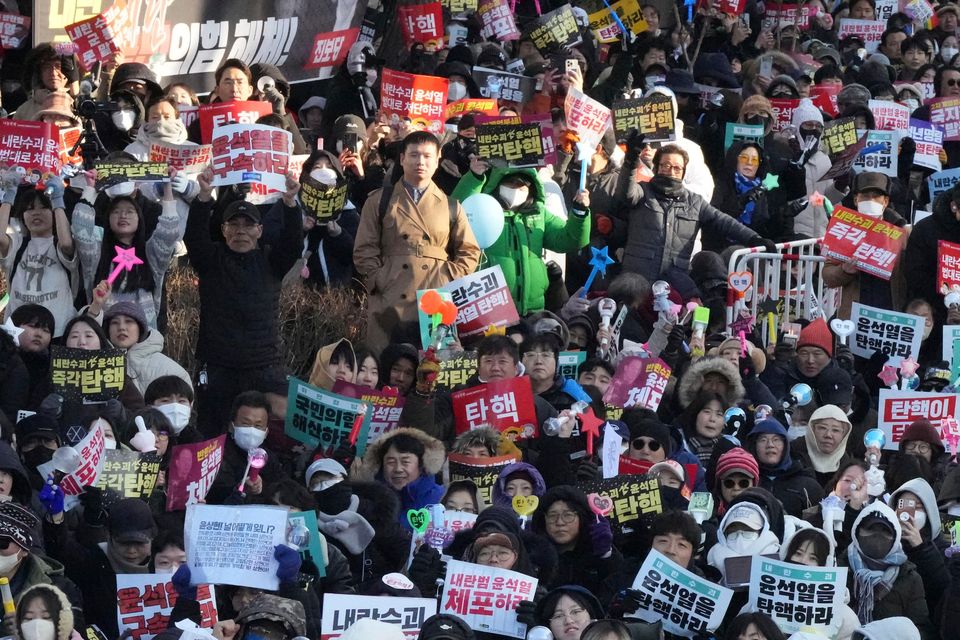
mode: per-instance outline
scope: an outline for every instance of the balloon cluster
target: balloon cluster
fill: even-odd
[[[419,305],[421,310],[431,318],[434,328],[439,324],[450,325],[454,324],[457,314],[457,306],[451,301],[447,300],[443,300],[438,291],[434,290],[427,290],[421,297]]]

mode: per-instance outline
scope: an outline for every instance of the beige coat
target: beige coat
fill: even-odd
[[[381,228],[379,216],[380,191],[372,192],[364,205],[354,247],[354,265],[363,279],[368,293],[367,346],[379,353],[388,343],[391,333],[398,323],[417,321],[416,290],[437,288],[473,272],[477,267],[480,250],[462,207],[458,203],[456,221],[451,230],[448,198],[433,182],[421,197],[419,204],[415,204],[401,181],[395,185]]]

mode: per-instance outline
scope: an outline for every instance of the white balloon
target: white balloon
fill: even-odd
[[[492,245],[501,235],[504,225],[504,211],[498,200],[489,194],[478,193],[470,196],[463,201],[462,205],[480,248],[485,249]]]

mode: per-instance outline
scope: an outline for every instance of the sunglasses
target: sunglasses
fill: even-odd
[[[754,166],[758,166],[760,162],[760,158],[744,154],[738,155],[738,160],[743,163]]]
[[[6,537],[2,537],[0,540],[0,551],[4,551],[8,550],[11,544],[15,544],[12,538]]]
[[[661,445],[657,440],[648,440],[641,438],[636,438],[631,443],[632,448],[639,450],[647,449],[652,452],[660,451]]]
[[[960,79],[950,78],[949,78],[944,80],[944,81],[948,87],[952,87],[960,85]]]
[[[749,479],[742,479],[736,480],[732,478],[727,478],[723,480],[723,484],[724,488],[729,489],[739,488],[740,489],[746,489],[752,487],[752,481]]]

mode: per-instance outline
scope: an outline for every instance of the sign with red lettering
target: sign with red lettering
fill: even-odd
[[[31,17],[17,14],[7,13],[0,13],[0,46],[4,49],[14,49],[19,47],[28,35],[31,22]]]
[[[592,149],[599,144],[605,130],[611,125],[612,115],[611,110],[599,102],[591,98],[574,87],[570,87],[566,96],[564,104],[568,128],[576,132],[579,136],[582,143]]]
[[[172,450],[166,482],[167,499],[166,510],[171,511],[185,510],[187,505],[201,503],[208,493],[221,467],[226,437],[225,434],[212,439],[196,443],[174,446]]]
[[[292,146],[292,136],[288,131],[265,125],[231,124],[215,128],[212,144],[212,162],[215,186],[245,183],[260,183],[271,189],[284,190],[290,159],[290,150]]]
[[[342,381],[337,381],[332,388],[333,392],[344,396],[358,399],[369,404],[373,409],[367,439],[368,444],[372,443],[382,435],[397,428],[405,402],[405,397],[399,395],[397,389],[386,387],[382,391],[363,386]]]
[[[170,144],[163,142],[155,142],[150,145],[149,156],[150,162],[163,162],[176,169],[191,174],[199,174],[206,166],[210,164],[212,149],[211,145],[177,144]]]
[[[232,123],[243,124],[254,124],[261,117],[272,113],[272,106],[266,101],[234,101],[232,102],[223,102],[201,105],[198,112],[198,117],[200,121],[201,139],[204,144],[208,144],[212,141],[213,132],[216,127]]]
[[[427,4],[399,6],[398,11],[406,49],[417,43],[422,43],[427,52],[434,52],[443,48],[444,38],[444,31],[442,13],[442,6],[440,2],[432,2]]]
[[[315,38],[311,53],[304,67],[306,69],[313,69],[340,66],[346,58],[352,45],[358,40],[360,28],[349,29],[326,33],[318,33]]]
[[[458,310],[456,325],[458,336],[465,337],[481,334],[491,326],[510,326],[519,322],[519,317],[514,300],[508,288],[500,266],[496,265],[451,282],[439,290],[451,293],[451,298]]]
[[[42,478],[63,476],[58,483],[65,496],[64,509],[69,511],[79,503],[78,496],[84,492],[84,487],[95,486],[98,478],[103,468],[105,446],[104,431],[101,420],[96,420],[84,438],[73,447],[79,454],[79,467],[73,472],[65,475],[61,472],[56,470],[56,464],[51,460],[36,467]]]
[[[520,37],[521,33],[517,27],[511,7],[508,0],[483,0],[479,5],[476,14],[481,22],[481,37],[485,40],[492,38],[502,41],[516,40]]]
[[[780,131],[791,124],[793,112],[799,105],[799,99],[777,98],[770,99],[775,118],[773,125],[773,131]]]
[[[672,370],[661,358],[644,358],[637,356],[629,356],[620,361],[615,374],[603,398],[605,403],[624,408],[640,407],[656,411],[660,404]]]
[[[527,439],[536,437],[539,431],[531,384],[527,376],[519,376],[513,378],[482,384],[452,393],[455,428],[457,435],[481,426],[490,426],[512,439]]]
[[[95,62],[107,60],[117,53],[121,49],[115,41],[113,26],[104,14],[99,14],[91,18],[69,25],[65,27],[67,34],[76,47],[76,55],[84,69],[89,71]]]
[[[841,206],[836,206],[828,224],[826,232],[821,244],[821,251],[824,256],[844,262],[853,263],[858,270],[889,280],[901,249],[904,230],[881,220],[868,217]]]
[[[938,243],[938,275],[937,290],[942,291],[945,287],[949,288],[955,285],[960,285],[960,245],[946,241],[940,240]]]
[[[73,166],[79,166],[83,163],[82,151],[77,145],[80,139],[81,131],[80,127],[72,127],[59,130],[59,158],[62,166],[72,165]],[[76,146],[76,152],[71,155],[71,153]]]
[[[157,634],[172,626],[169,619],[178,598],[178,594],[171,581],[173,574],[163,573],[153,574],[117,574],[117,621],[121,636],[131,637],[135,640],[150,640]],[[196,599],[199,605],[201,618],[200,627],[208,629],[212,629],[218,620],[214,585],[202,584],[197,586]]]
[[[906,106],[886,100],[877,100],[871,99],[867,105],[874,116],[876,125],[874,130],[883,131],[904,131],[909,127],[911,110]]]
[[[442,596],[438,613],[454,615],[464,620],[470,628],[487,633],[521,639],[526,637],[527,625],[517,622],[516,605],[523,600],[532,600],[537,588],[538,580],[525,574],[496,567],[450,559],[447,563],[447,569]]]
[[[839,27],[838,36],[841,41],[846,37],[851,36],[858,36],[864,41],[865,47],[868,53],[872,53],[876,52],[881,40],[882,35],[886,28],[886,20],[866,20],[847,18],[841,18],[839,21]]]
[[[448,78],[411,74],[384,68],[381,80],[381,107],[384,113],[388,114],[393,125],[398,125],[402,119],[410,119],[412,123],[420,128],[439,134],[443,130],[444,120],[444,111],[447,99]]]
[[[789,25],[795,25],[802,30],[808,28],[812,19],[818,15],[819,11],[819,7],[806,4],[798,9],[797,5],[786,4],[778,5],[765,7],[762,25],[762,30],[771,30]]]
[[[956,141],[960,140],[960,98],[954,97],[945,97],[943,98],[935,98],[926,102],[930,108],[930,120],[931,124],[941,127],[944,131],[944,141]]]
[[[444,113],[444,121],[468,113],[478,112],[490,116],[498,116],[497,100],[493,99],[484,99],[466,98],[457,101],[448,103],[445,108]]]
[[[739,16],[743,11],[746,0],[721,0],[717,7],[719,11],[730,15]]]
[[[899,449],[904,431],[915,421],[921,419],[929,420],[941,433],[942,422],[949,419],[960,420],[957,394],[911,391],[902,391],[881,387],[880,392],[878,414],[878,427],[886,434],[884,449]]]
[[[29,121],[2,119],[0,123],[0,167],[23,167],[28,173],[35,172],[37,179],[51,175],[59,175],[61,166],[60,155],[60,137],[58,128],[54,125],[36,121]]]

